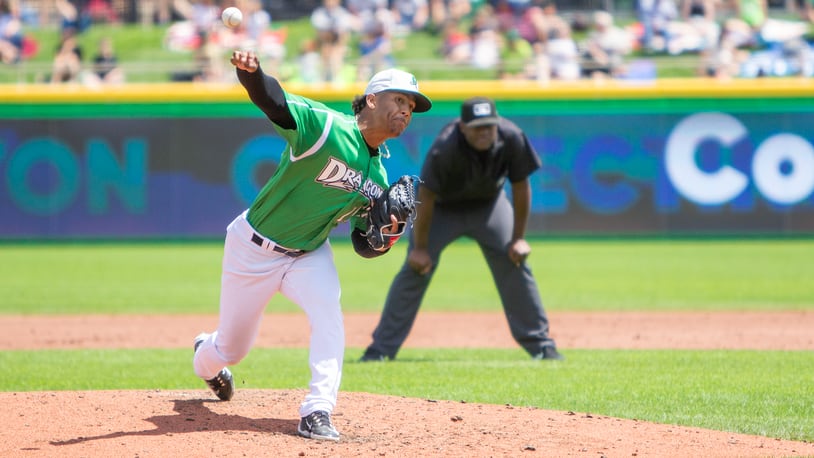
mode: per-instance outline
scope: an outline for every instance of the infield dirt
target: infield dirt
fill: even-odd
[[[300,390],[240,390],[231,402],[217,402],[202,384],[200,391],[77,391],[0,393],[4,424],[0,431],[0,456],[27,457],[94,457],[98,456],[147,457],[263,457],[308,456],[418,457],[559,456],[600,457],[814,457],[814,444],[778,439],[608,417],[587,412],[573,412],[367,394],[341,391],[333,420],[343,436],[339,443],[321,443],[296,436],[296,410],[305,392]],[[552,335],[567,358],[571,348],[633,348],[814,350],[814,312],[747,313],[551,313]],[[189,348],[193,335],[216,326],[217,316],[5,316],[0,319],[0,350],[64,348]],[[501,313],[420,313],[406,347],[515,347]],[[266,316],[256,346],[307,347],[307,322],[302,314]],[[348,348],[364,348],[379,316],[352,314],[345,319]]]

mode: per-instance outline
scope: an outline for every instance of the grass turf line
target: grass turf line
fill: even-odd
[[[814,398],[814,384],[810,383],[814,366],[814,353],[801,351],[568,350],[565,362],[530,361],[521,350],[489,349],[404,349],[396,361],[381,363],[356,363],[363,349],[347,349],[342,391],[375,393],[419,398],[521,406],[579,412],[803,441],[814,441],[814,418],[810,414],[810,400]],[[0,391],[155,389],[172,390],[207,389],[193,374],[189,350],[126,350],[9,351],[0,353],[0,364],[7,369],[0,383]],[[246,359],[232,369],[239,389],[302,389],[309,378],[306,349],[259,349],[254,349]]]

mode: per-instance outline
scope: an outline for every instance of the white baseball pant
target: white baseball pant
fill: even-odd
[[[227,227],[222,270],[219,322],[217,330],[208,334],[196,353],[193,362],[195,374],[206,380],[213,378],[225,367],[237,364],[247,355],[256,338],[268,301],[279,292],[303,309],[310,323],[310,345],[309,362],[311,373],[310,389],[299,409],[300,417],[305,416],[317,410],[332,412],[335,406],[341,378],[345,341],[343,319],[340,302],[341,289],[331,246],[328,241],[315,250],[295,258],[273,251],[274,242],[264,239],[263,248],[250,240],[255,232],[245,217],[248,212],[243,212]]]

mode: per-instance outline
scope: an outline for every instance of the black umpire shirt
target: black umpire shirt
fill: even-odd
[[[499,195],[505,183],[506,177],[512,183],[524,180],[542,165],[540,158],[524,133],[517,125],[505,118],[500,118],[497,140],[488,151],[475,151],[466,141],[459,127],[458,119],[446,125],[437,136],[426,156],[421,173],[422,185],[436,194],[436,202],[439,206],[452,209],[457,208],[464,209],[490,203]]]

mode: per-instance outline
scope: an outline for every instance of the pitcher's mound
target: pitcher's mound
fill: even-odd
[[[814,456],[814,444],[606,417],[583,412],[569,412],[342,392],[333,419],[342,436],[340,443],[311,441],[297,436],[298,406],[306,392],[274,390],[239,390],[231,402],[217,402],[211,393],[203,389],[190,391],[111,391],[0,393],[0,403],[6,413],[0,433],[0,456],[33,456],[86,457],[94,456],[185,457],[335,456],[340,457],[515,457],[519,456],[640,457],[753,457]]]

